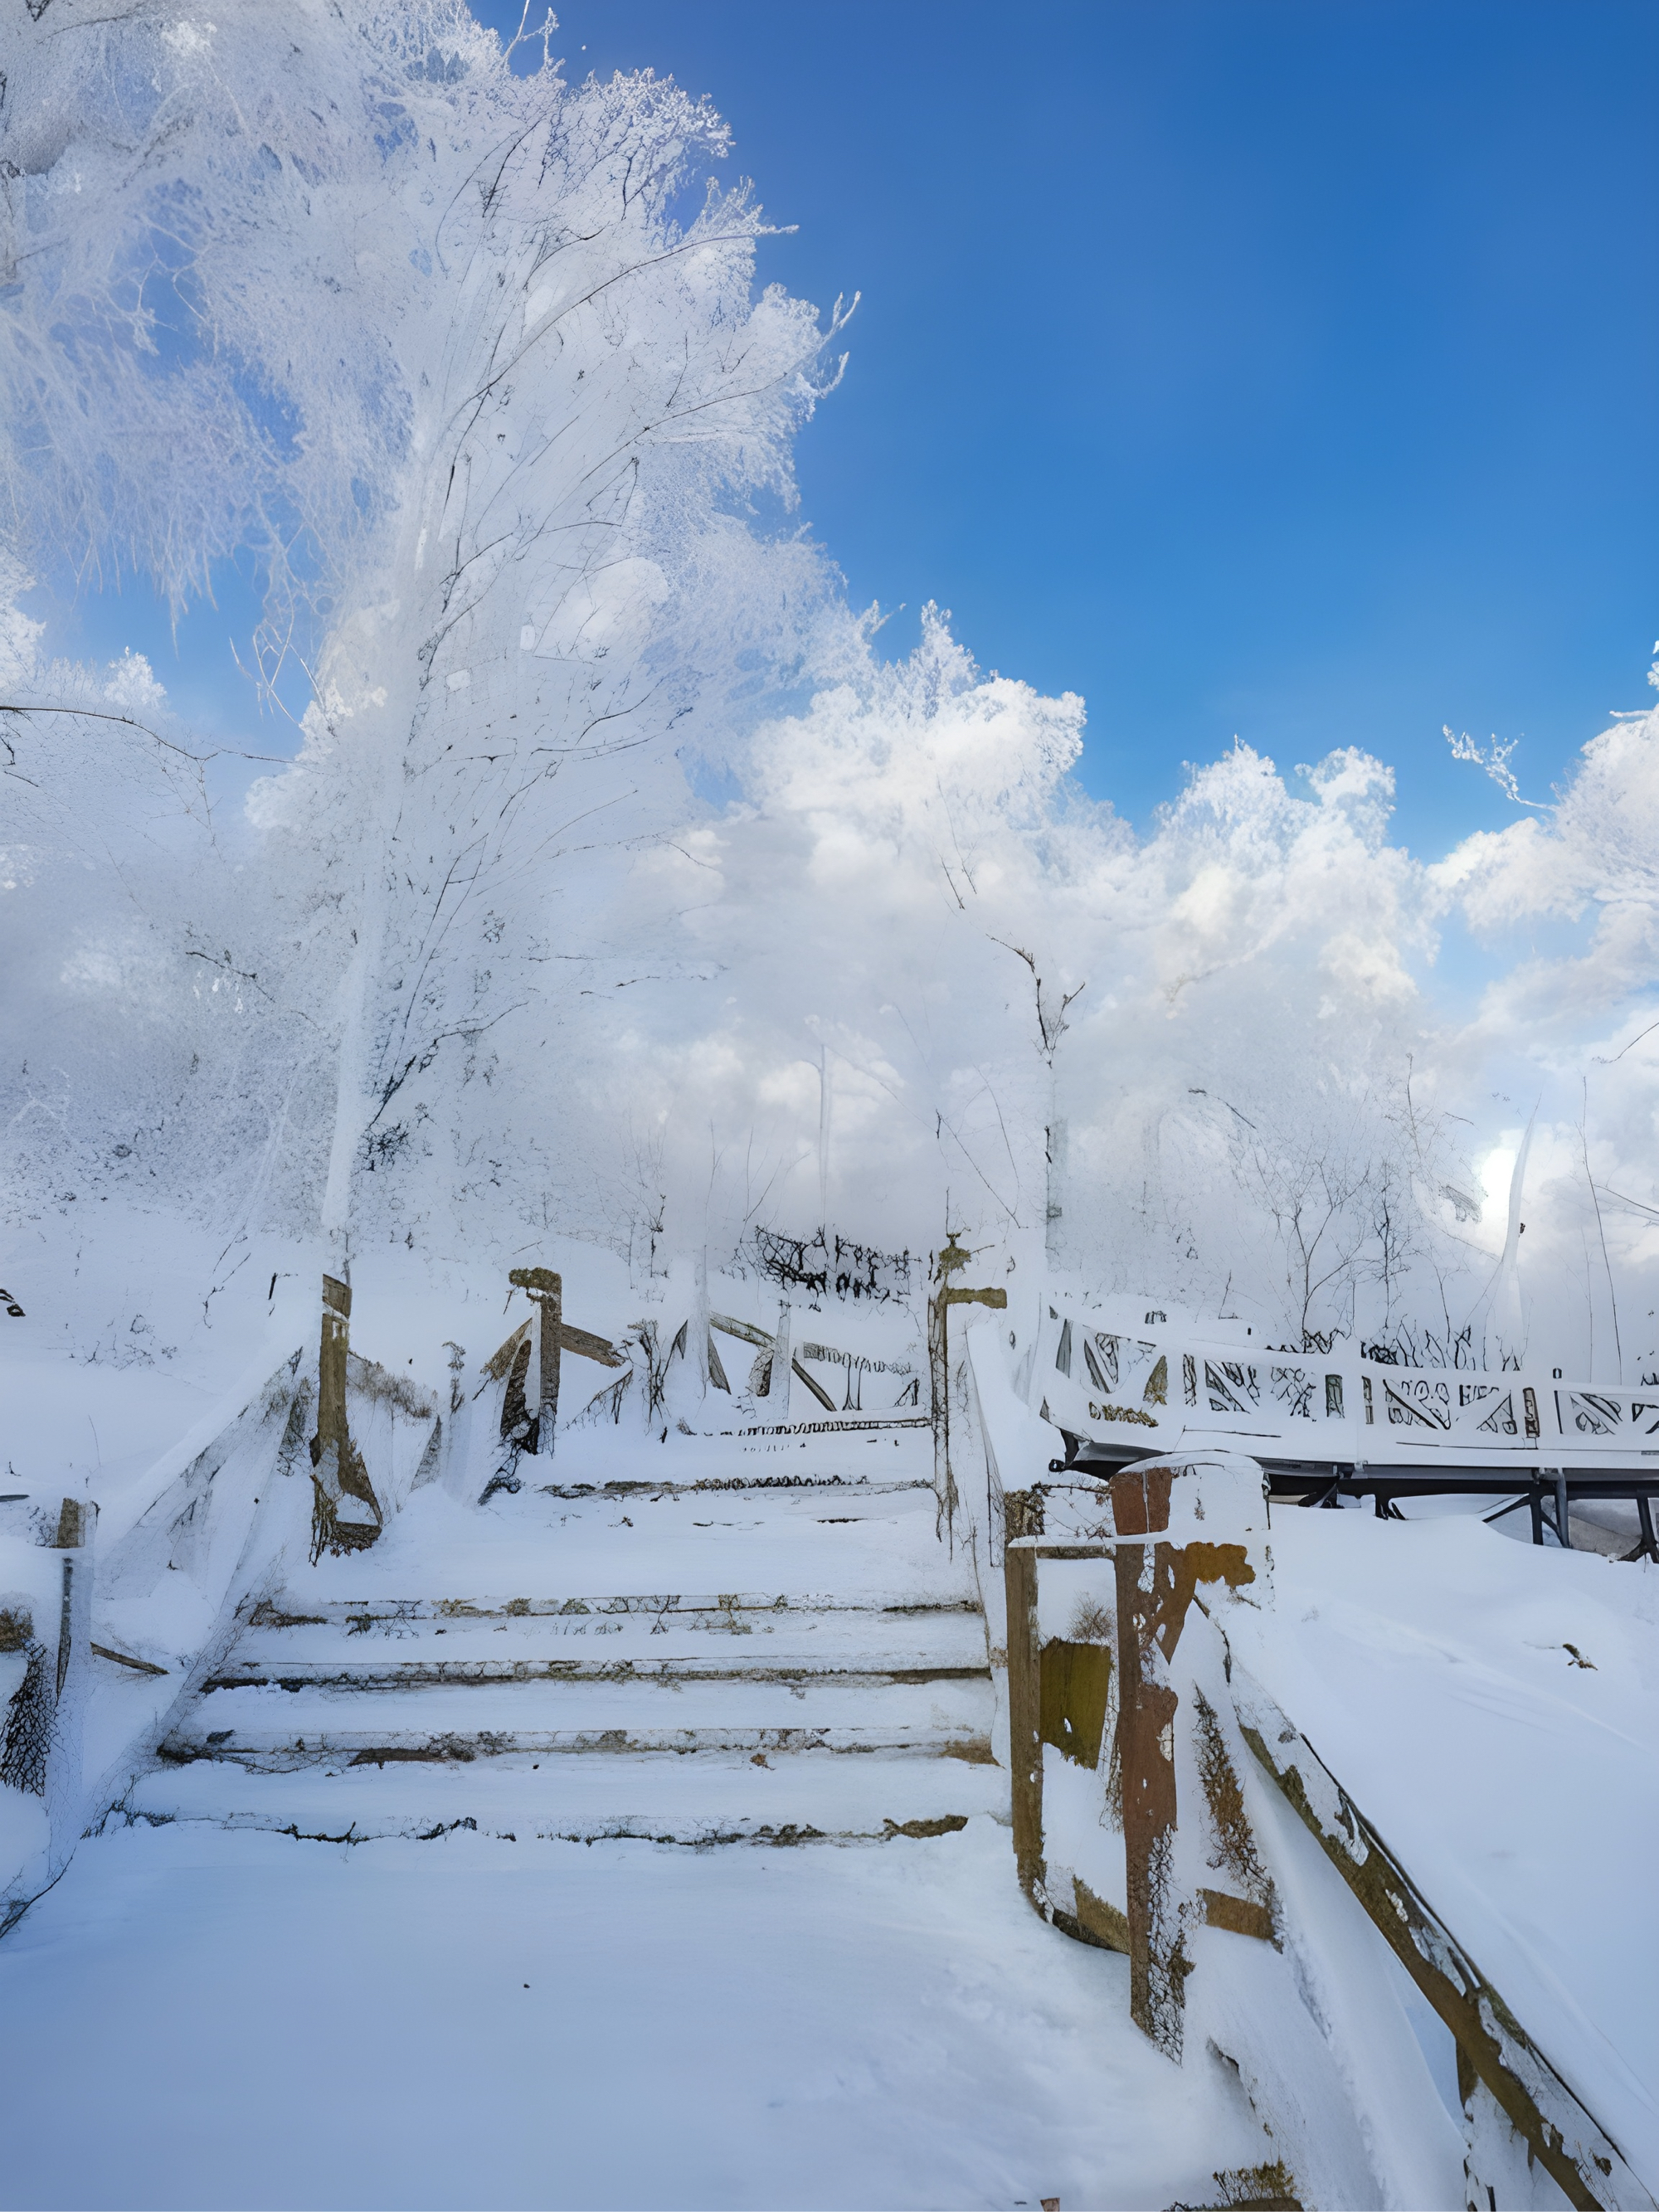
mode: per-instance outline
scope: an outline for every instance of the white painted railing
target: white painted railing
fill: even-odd
[[[1302,1353],[1213,1343],[1153,1322],[1135,1334],[1106,1328],[1079,1301],[1047,1297],[1028,1393],[1032,1411],[1084,1440],[1136,1453],[1168,1450],[1191,1438],[1319,1463],[1538,1465],[1659,1471],[1659,1388],[1593,1388],[1546,1364],[1505,1371],[1408,1368],[1381,1364],[1345,1351]]]

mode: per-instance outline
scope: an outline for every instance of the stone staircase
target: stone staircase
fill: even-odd
[[[992,1680],[972,1557],[939,1544],[918,1439],[813,1442],[787,1475],[771,1461],[691,1481],[526,1485],[480,1507],[419,1492],[375,1549],[309,1566],[290,1555],[284,1583],[246,1607],[239,1638],[176,1722],[123,1808],[135,1820],[202,1820],[329,1839],[438,1836],[460,1827],[509,1838],[638,1837],[689,1844],[881,1841],[959,1830],[975,1812],[1006,1813],[1006,1777],[991,1763]]]

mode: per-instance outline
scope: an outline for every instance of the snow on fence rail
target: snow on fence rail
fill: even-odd
[[[1085,1482],[1007,1492],[1004,1556],[1013,1844],[1020,1884],[1037,1912],[1073,1939],[1127,1954],[1131,2017],[1173,2062],[1212,2050],[1233,2066],[1278,2155],[1251,2173],[1251,2199],[1325,2203],[1444,2203],[1428,2148],[1444,2124],[1437,2095],[1399,1997],[1390,1958],[1403,1966],[1455,2043],[1468,2204],[1569,2204],[1613,2212],[1653,2212],[1655,2198],[1586,2100],[1544,2053],[1552,2021],[1523,2024],[1346,1793],[1339,1778],[1235,1659],[1226,1625],[1249,1620],[1271,1633],[1275,1576],[1260,1465],[1243,1454],[1217,1451],[1146,1460]]]
[[[343,1438],[371,1504],[374,1532],[437,1468],[440,1411],[415,1384],[349,1352],[341,1300],[325,1301],[316,1365],[298,1347],[269,1370],[270,1352],[246,1370],[210,1413],[162,1455],[107,1514],[90,1500],[0,1500],[0,1934],[62,1873],[85,1830],[121,1799],[204,1676],[219,1663],[277,1563],[303,1554],[340,1460],[327,1445]],[[334,1429],[325,1437],[329,1389],[337,1400]]]
[[[28,1771],[1,1771],[0,1933],[63,1873],[82,1835],[143,1767],[198,1670],[228,1644],[245,1593],[283,1526],[283,1487],[269,1479],[293,1458],[311,1391],[297,1351],[248,1393],[216,1433],[204,1439],[198,1429],[159,1462],[125,1510],[101,1521],[95,1503],[67,1499],[46,1520],[11,1517],[0,1529],[0,1577],[40,1596],[55,1577],[41,1551],[61,1554],[61,1603],[37,1604],[20,1641],[15,1606],[11,1641],[32,1662],[0,1716],[0,1735],[8,1747],[32,1726],[43,1730],[46,1757]]]
[[[1107,1329],[1078,1302],[1045,1298],[1029,1391],[1033,1409],[1061,1430],[1124,1457],[1202,1442],[1315,1463],[1510,1465],[1518,1460],[1659,1473],[1659,1384],[1631,1389],[1590,1385],[1546,1364],[1504,1371],[1405,1368],[1344,1352],[1305,1352],[1206,1343],[1149,1319],[1143,1334]]]

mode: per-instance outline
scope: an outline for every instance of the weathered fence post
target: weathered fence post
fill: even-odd
[[[560,1391],[562,1325],[562,1288],[561,1276],[553,1272],[539,1298],[538,1434],[538,1455],[550,1459],[554,1453]]]
[[[324,1279],[319,1364],[318,1428],[310,1445],[314,1490],[311,1559],[314,1563],[325,1548],[337,1554],[370,1546],[381,1532],[382,1515],[365,1468],[349,1432],[347,1383],[352,1292],[348,1285],[325,1273]]]
[[[1259,1474],[1219,1463],[1188,1465],[1158,1460],[1127,1468],[1112,1477],[1109,1493],[1115,1530],[1119,1674],[1119,1729],[1133,2018],[1160,2048],[1176,2059],[1182,2051],[1185,1979],[1192,1966],[1182,1942],[1186,1921],[1202,1916],[1203,1901],[1177,1877],[1176,1723],[1180,1698],[1170,1664],[1200,1583],[1242,1586],[1257,1579],[1244,1542],[1239,1540],[1254,1526],[1261,1501]]]
[[[554,1455],[563,1352],[568,1352],[612,1369],[627,1365],[625,1356],[609,1341],[566,1322],[563,1318],[562,1276],[543,1267],[511,1269],[508,1279],[514,1287],[523,1289],[537,1310],[538,1370],[536,1444],[538,1456],[550,1458]],[[526,1345],[515,1355],[527,1374],[529,1352]],[[508,1417],[504,1407],[504,1434]]]
[[[538,1310],[538,1382],[537,1422],[537,1449],[538,1456],[553,1457],[561,1378],[561,1356],[563,1330],[562,1277],[556,1272],[541,1267],[511,1270],[509,1280],[515,1286],[523,1288]]]
[[[55,1875],[71,1856],[84,1823],[83,1721],[90,1677],[90,1638],[93,1571],[92,1540],[97,1509],[89,1502],[65,1498],[61,1502],[54,1544],[61,1554],[58,1634],[50,1718],[50,1741],[43,1759],[42,1793],[50,1825],[51,1871]]]
[[[787,1301],[781,1302],[778,1325],[767,1393],[769,1412],[775,1412],[778,1419],[786,1425],[790,1419],[792,1389],[792,1316]]]
[[[1167,1525],[1172,1469],[1163,1466],[1121,1474],[1110,1485],[1118,1543],[1115,1556],[1120,1709],[1119,1735],[1131,1971],[1131,2013],[1137,2024],[1170,2056],[1180,2057],[1184,1977],[1189,1967],[1181,1946],[1180,1899],[1170,1895],[1171,1840],[1177,1820],[1174,1734],[1177,1695],[1169,1682],[1168,1654],[1160,1646],[1160,1552],[1170,1549],[1136,1540]]]
[[[83,1719],[89,1683],[92,1576],[91,1539],[97,1508],[83,1499],[64,1498],[54,1528],[42,1540],[61,1554],[57,1577],[35,1580],[32,1593],[10,1595],[0,1613],[0,1650],[23,1657],[23,1674],[0,1706],[0,1786],[40,1802],[9,1826],[7,1863],[0,1865],[0,1936],[6,1933],[33,1899],[63,1872],[84,1828]],[[51,1618],[56,1614],[55,1654]]]
[[[970,1289],[953,1286],[948,1279],[974,1255],[958,1246],[956,1231],[950,1231],[945,1248],[936,1256],[936,1273],[940,1285],[928,1304],[928,1350],[934,1443],[934,1483],[937,1502],[936,1534],[953,1527],[957,1498],[949,1449],[949,1382],[948,1310],[955,1304],[979,1304],[994,1310],[1006,1310],[1006,1291],[1000,1287]]]
[[[330,1443],[343,1448],[347,1433],[346,1388],[351,1293],[349,1285],[325,1273],[323,1278],[319,1364],[318,1440],[325,1449]],[[319,1450],[313,1444],[313,1466],[319,1461]]]
[[[1218,1806],[1231,1773],[1190,1665],[1173,1666],[1190,1607],[1201,1584],[1238,1587],[1257,1582],[1251,1539],[1261,1525],[1261,1474],[1252,1462],[1219,1458],[1200,1462],[1150,1461],[1070,1486],[1005,1494],[1012,1819],[1019,1881],[1034,1906],[1066,1934],[1129,1954],[1131,2017],[1171,2059],[1182,2057],[1188,1926],[1206,1923],[1272,1941],[1273,1920],[1249,1851],[1233,1872],[1245,1895],[1210,1887],[1196,1842],[1206,1817],[1238,1827],[1243,1817]],[[1052,1860],[1045,1825],[1042,1759],[1047,1744],[1100,1774],[1124,1839],[1124,1905],[1096,1893],[1076,1867]],[[1097,1628],[1042,1639],[1040,1602],[1042,1562],[1097,1560],[1113,1574],[1115,1666],[1100,1644]],[[1179,1835],[1178,1772],[1199,1795]],[[1115,1687],[1115,1741],[1107,1729]],[[1059,1846],[1069,1860],[1076,1837]]]

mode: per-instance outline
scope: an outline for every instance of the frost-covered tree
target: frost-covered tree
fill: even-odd
[[[571,1158],[549,1122],[548,1036],[578,974],[605,985],[631,949],[571,915],[584,855],[635,846],[681,809],[667,743],[766,677],[819,577],[744,526],[750,503],[788,498],[788,436],[817,394],[823,340],[811,313],[773,289],[750,297],[758,212],[744,194],[702,185],[725,136],[712,112],[647,76],[570,90],[548,63],[521,75],[462,7],[228,7],[210,24],[141,5],[18,32],[8,72],[4,470],[19,556],[42,562],[60,544],[82,573],[142,568],[180,602],[233,552],[258,559],[268,599],[258,651],[268,678],[297,639],[322,638],[301,759],[256,796],[276,940],[240,947],[245,967],[301,972],[335,1083],[321,1212],[334,1247],[345,1243],[354,1180],[415,1148],[441,1152],[445,1193],[464,1209],[474,1188]]]
[[[712,109],[648,75],[572,86],[538,44],[507,52],[453,0],[392,7],[234,0],[198,16],[140,0],[56,0],[0,30],[0,888],[10,963],[1,1120],[14,1191],[126,1183],[240,1231],[323,1229],[336,1271],[367,1238],[500,1259],[557,1231],[608,1239],[648,1275],[675,1249],[731,1254],[761,1230],[921,1251],[950,1230],[1092,1286],[1239,1315],[1275,1342],[1338,1330],[1498,1357],[1553,1298],[1596,1311],[1654,1240],[1652,1045],[1639,1018],[1654,941],[1652,716],[1599,738],[1559,805],[1430,870],[1389,840],[1389,772],[1344,746],[1293,777],[1237,746],[1139,836],[1072,785],[1084,708],[980,670],[931,608],[912,654],[891,662],[792,514],[791,439],[831,380],[838,324],[754,280],[762,213],[744,191],[711,185],[726,142]],[[58,592],[143,573],[182,606],[232,557],[258,572],[266,609],[250,660],[269,684],[298,656],[313,684],[297,757],[274,765],[241,813],[212,809],[208,736],[180,728],[147,670],[46,665],[16,599],[30,575]],[[1585,938],[1569,961],[1520,959],[1466,1020],[1431,994],[1438,923],[1455,908],[1483,928],[1547,914]],[[1526,1168],[1526,1248],[1500,1221],[1491,1179],[1547,1091]]]

